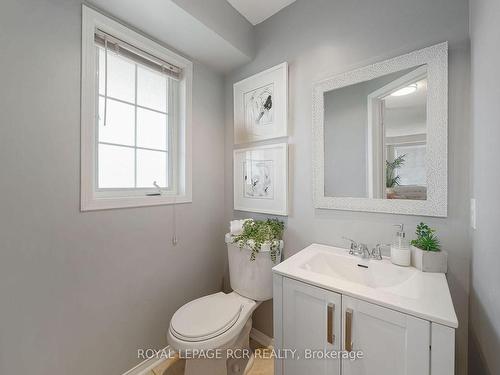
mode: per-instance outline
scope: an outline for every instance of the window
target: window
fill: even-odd
[[[152,41],[83,5],[82,70],[82,210],[88,210],[165,204],[191,201],[190,112],[192,66],[190,62]]]
[[[403,145],[394,145],[394,152],[396,158],[405,154],[405,162],[401,168],[398,168],[396,173],[400,176],[400,184],[404,185],[427,186],[427,181],[425,160],[426,154],[426,144],[421,144],[407,145],[401,144]]]

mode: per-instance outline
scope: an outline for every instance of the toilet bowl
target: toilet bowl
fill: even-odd
[[[280,248],[280,254],[277,261],[273,262],[268,251],[262,251],[258,253],[254,262],[250,260],[251,252],[250,248],[240,248],[232,243],[230,234],[225,236],[228,250],[230,281],[233,292],[227,294],[222,292],[215,293],[199,298],[187,303],[178,309],[173,316],[170,323],[167,336],[170,347],[179,352],[186,360],[185,375],[192,375],[205,374],[210,375],[243,374],[247,373],[253,363],[253,356],[249,348],[249,336],[252,324],[252,314],[261,302],[272,298],[272,267],[278,263],[281,258],[282,242]]]
[[[169,344],[177,350],[182,351],[187,351],[195,349],[204,350],[210,350],[220,348],[230,347],[242,330],[244,326],[251,317],[253,312],[258,305],[258,302],[239,295],[236,291],[229,294],[218,292],[192,301],[184,305],[178,309],[171,320],[168,334]]]

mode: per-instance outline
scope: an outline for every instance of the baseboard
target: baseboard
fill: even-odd
[[[154,356],[156,357],[149,358],[138,364],[138,365],[124,373],[123,375],[144,375],[149,371],[153,369],[161,363],[166,360],[168,359],[163,357],[158,357]],[[168,346],[163,349],[162,348],[162,352],[169,352],[169,346]]]
[[[250,332],[250,338],[252,339],[258,343],[266,347],[270,346],[274,347],[274,338],[270,337],[258,330],[254,328],[252,328]]]

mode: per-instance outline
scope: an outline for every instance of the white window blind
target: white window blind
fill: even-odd
[[[133,46],[100,30],[96,30],[94,38],[97,45],[120,54],[144,66],[162,73],[171,75],[174,78],[179,79],[182,69],[168,62],[156,57]]]
[[[97,143],[96,151],[97,157],[96,180],[97,190],[122,190],[125,196],[127,190],[146,190],[157,189],[174,190],[173,178],[174,174],[174,164],[172,156],[174,141],[175,119],[173,115],[173,104],[182,70],[174,65],[146,53],[106,33],[97,30],[94,37],[97,53],[98,79],[97,96]]]

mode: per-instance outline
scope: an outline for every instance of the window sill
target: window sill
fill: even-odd
[[[192,197],[185,195],[179,195],[177,196],[153,196],[119,197],[111,197],[107,198],[103,197],[97,197],[81,201],[81,212],[89,211],[113,209],[125,208],[142,207],[174,204],[187,203],[192,203]]]

